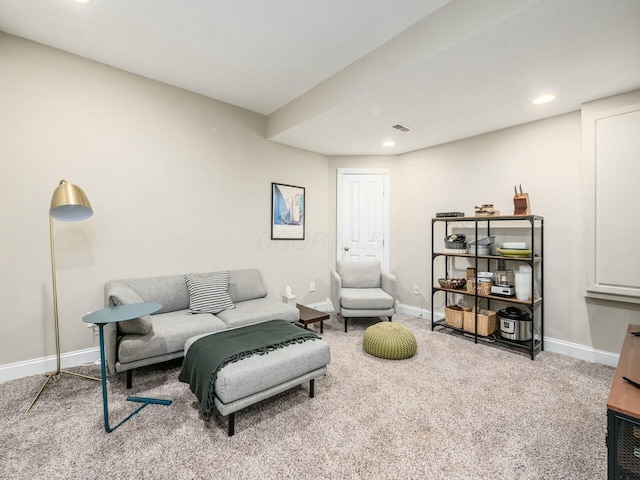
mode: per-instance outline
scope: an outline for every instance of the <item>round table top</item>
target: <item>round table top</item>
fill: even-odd
[[[127,304],[109,307],[89,313],[82,318],[83,322],[88,323],[102,324],[111,323],[129,320],[145,316],[155,312],[161,309],[162,305],[158,303],[152,303],[143,303]]]

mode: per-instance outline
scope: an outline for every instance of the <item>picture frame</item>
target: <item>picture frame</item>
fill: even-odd
[[[305,240],[305,188],[303,187],[273,182],[271,192],[271,240]]]

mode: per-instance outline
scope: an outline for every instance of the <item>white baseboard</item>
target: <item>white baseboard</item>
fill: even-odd
[[[423,318],[430,321],[431,319],[431,314],[430,310],[420,308],[409,305],[398,303],[396,309],[397,312]],[[436,311],[436,320],[444,319],[444,316]]]
[[[545,351],[561,354],[584,360],[609,366],[616,368],[619,358],[619,354],[600,350],[590,347],[561,340],[545,337],[544,344]]]
[[[544,344],[545,351],[556,353],[579,359],[610,366],[615,368],[618,362],[619,354],[600,350],[590,347],[548,337],[544,337]],[[398,313],[403,313],[431,320],[431,311],[404,304],[398,304],[397,309]],[[442,314],[436,313],[436,321],[445,317]]]
[[[56,355],[45,357],[4,365],[0,365],[0,383],[33,375],[45,374],[56,370]],[[95,363],[99,364],[100,355],[100,351],[97,346],[92,348],[61,354],[61,368],[69,368],[79,366],[90,363]]]
[[[544,342],[546,352],[547,351],[613,367],[617,366],[619,354],[600,350],[561,340],[545,337]],[[28,376],[48,373],[55,370],[56,364],[56,356],[44,357],[0,366],[0,383]],[[61,354],[61,368],[69,368],[90,363],[99,364],[100,351],[97,347]],[[396,312],[431,320],[431,311],[404,304],[398,304]],[[330,300],[307,305],[310,307],[321,311],[330,312],[334,310]],[[436,313],[437,319],[442,319],[443,315]]]
[[[398,313],[402,313],[418,317],[424,318],[428,320],[432,318],[429,310],[422,309],[408,305],[398,303],[396,310]],[[326,299],[325,301],[306,305],[307,306],[314,309],[325,312],[333,312],[335,311],[331,302],[330,299]],[[436,313],[436,319],[440,319],[444,318],[443,314]]]
[[[56,366],[56,358],[54,355],[45,357],[4,365],[0,365],[0,383],[33,375],[46,374],[55,370]],[[61,368],[69,368],[79,366],[90,363],[100,364],[100,352],[98,347],[92,348],[61,354]],[[325,301],[307,305],[310,307],[325,312],[333,312],[333,307],[329,299]]]

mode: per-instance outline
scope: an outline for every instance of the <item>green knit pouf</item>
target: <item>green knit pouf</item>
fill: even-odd
[[[381,322],[366,328],[363,339],[363,347],[366,352],[377,357],[388,359],[404,359],[412,357],[417,352],[417,343],[415,337],[412,332],[405,327],[399,324],[390,322]]]

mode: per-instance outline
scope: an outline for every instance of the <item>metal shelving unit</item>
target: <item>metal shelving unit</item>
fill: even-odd
[[[529,353],[533,361],[537,352],[544,350],[544,311],[543,307],[544,285],[543,255],[544,237],[544,217],[533,215],[517,216],[440,217],[432,219],[431,234],[432,253],[431,288],[431,328],[442,327],[463,334],[472,336],[476,344],[479,338],[489,338],[497,343],[511,348]],[[445,319],[435,320],[434,297],[442,292],[445,296],[445,306],[449,305],[449,293],[473,297],[474,306],[478,307],[478,300],[485,299],[487,303],[487,309],[491,310],[491,302],[502,302],[526,307],[530,313],[532,325],[531,341],[522,342],[502,338],[498,332],[488,336],[478,335],[478,308],[475,308],[475,328],[473,333],[457,328],[445,323]],[[531,268],[531,287],[530,300],[523,301],[516,298],[496,295],[481,295],[476,287],[474,294],[465,290],[440,288],[436,278],[449,278],[449,263],[447,259],[457,257],[471,260],[476,272],[480,271],[479,267],[484,266],[488,272],[500,261],[528,264]],[[443,238],[449,235],[454,225],[459,226],[465,222],[472,226],[477,241],[479,232],[487,236],[491,235],[492,224],[509,225],[509,222],[528,222],[528,227],[515,226],[519,229],[528,228],[531,253],[531,257],[509,257],[498,255],[482,255],[476,254],[435,251],[435,230],[437,225],[444,225]],[[441,257],[445,259],[443,276],[436,276],[436,264]],[[536,279],[538,281],[539,295],[535,296]]]

